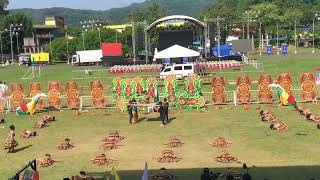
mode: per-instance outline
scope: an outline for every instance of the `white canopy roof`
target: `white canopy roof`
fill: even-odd
[[[155,54],[154,58],[157,59],[173,58],[186,57],[193,57],[200,56],[200,53],[196,51],[180,46],[176,44],[166,49]]]

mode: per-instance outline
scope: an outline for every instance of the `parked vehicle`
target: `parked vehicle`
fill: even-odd
[[[181,79],[195,73],[195,68],[193,64],[174,64],[176,65],[166,66],[160,74],[160,78],[163,79],[170,75],[177,75],[175,76],[179,79]]]
[[[75,64],[81,65],[90,64],[99,64],[103,61],[101,59],[103,55],[102,54],[102,50],[88,50],[86,51],[78,51],[75,53],[77,54],[72,56],[72,62],[73,66]]]

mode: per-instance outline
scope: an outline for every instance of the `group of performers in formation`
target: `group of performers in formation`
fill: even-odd
[[[261,110],[260,112],[261,120],[265,122],[268,122],[270,124],[270,128],[271,130],[275,130],[279,132],[285,131],[288,130],[288,125],[282,122],[276,117],[272,111],[268,110]]]
[[[167,99],[168,98],[164,98],[164,102],[161,102],[161,101],[153,107],[148,107],[146,108],[152,109],[153,112],[159,112],[161,121],[162,121],[161,126],[165,126],[168,122],[169,124],[169,103]],[[145,107],[144,105],[140,105],[135,99],[132,99],[127,105],[128,112],[129,116],[129,123],[130,125],[134,124],[138,122],[138,107],[142,106]]]

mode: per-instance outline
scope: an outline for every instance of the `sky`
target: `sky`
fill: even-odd
[[[123,7],[127,6],[132,3],[137,2],[142,2],[145,0],[9,0],[9,6],[6,8],[9,9],[31,8],[37,9],[55,7],[66,7],[76,9],[84,9],[101,10],[105,10],[116,7]]]

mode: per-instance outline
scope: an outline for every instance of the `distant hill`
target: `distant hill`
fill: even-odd
[[[201,12],[209,7],[214,4],[215,0],[148,0],[141,3],[134,3],[127,7],[121,8],[115,8],[108,10],[104,11],[86,10],[63,8],[55,7],[57,8],[35,9],[19,9],[11,10],[10,13],[18,12],[22,12],[33,19],[33,23],[43,23],[45,16],[61,16],[65,18],[67,24],[72,25],[79,25],[79,21],[83,20],[98,19],[115,23],[123,23],[130,12],[138,10],[144,9],[151,5],[152,3],[156,3],[162,6],[166,11],[168,15],[175,15],[175,14],[192,16],[193,17],[197,17]]]

